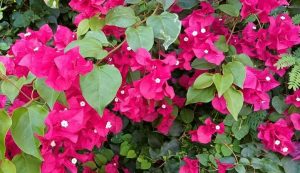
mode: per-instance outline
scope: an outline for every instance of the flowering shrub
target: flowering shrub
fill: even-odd
[[[224,173],[228,171],[242,173],[250,172],[295,173],[299,172],[300,148],[300,47],[300,14],[295,13],[294,9],[300,9],[300,5],[297,1],[275,0],[262,1],[248,0],[209,1],[185,0],[71,0],[67,5],[77,13],[74,18],[75,30],[62,20],[62,24],[55,26],[44,24],[36,29],[29,28],[19,33],[15,42],[4,40],[5,45],[0,60],[0,172],[7,173],[87,173],[173,172],[186,173],[213,172]],[[57,0],[45,0],[46,4],[53,8],[67,8]],[[39,1],[31,0],[30,5]]]

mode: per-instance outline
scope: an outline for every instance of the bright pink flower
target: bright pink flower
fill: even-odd
[[[210,118],[207,118],[204,123],[205,123],[205,125],[199,126],[197,130],[191,131],[190,132],[191,136],[192,136],[191,140],[194,142],[197,142],[205,144],[209,143],[211,140],[212,135],[216,133],[221,134],[223,134],[225,129],[224,124],[223,122],[217,125],[212,122]]]
[[[200,168],[198,159],[189,159],[188,157],[184,157],[183,160],[185,163],[184,165],[180,167],[179,173],[199,173],[199,168]]]
[[[218,173],[226,173],[227,170],[234,167],[234,164],[226,163],[222,163],[218,160],[216,160],[218,167]]]
[[[92,63],[91,61],[87,61],[79,54],[79,50],[77,49],[72,49],[65,54],[57,57],[54,60],[55,66],[53,66],[49,73],[49,75],[47,79],[46,80],[46,84],[47,84],[54,89],[60,91],[65,90],[70,88],[72,84],[76,79],[79,75],[84,75],[91,71],[93,67]]]
[[[298,130],[300,130],[300,114],[296,113],[294,113],[290,115],[290,118],[293,124],[295,129]]]
[[[288,104],[292,104],[297,107],[300,107],[300,90],[298,90],[294,92],[295,93],[286,97],[285,102]]]
[[[262,140],[262,142],[267,149],[277,152],[281,153],[282,155],[286,155],[294,151],[294,146],[291,140],[294,134],[294,133],[291,127],[289,126],[288,125],[286,121],[282,119],[281,119],[274,123],[267,123],[261,124],[258,128],[259,132],[258,134],[258,138]]]
[[[56,32],[54,36],[54,41],[55,47],[59,50],[63,50],[70,42],[74,40],[75,36],[75,35],[69,28],[59,25]]]
[[[270,105],[270,99],[269,95],[265,92],[258,91],[253,89],[244,89],[243,92],[245,104],[246,103],[254,105],[254,111],[262,110],[266,110],[269,109]]]
[[[61,139],[65,138],[68,139],[73,142],[76,143],[78,139],[78,135],[79,131],[85,127],[84,122],[84,114],[82,110],[71,110],[59,111],[53,110],[48,116],[45,121],[45,125],[46,124],[48,128],[48,132],[45,134],[45,138],[50,139]]]
[[[105,167],[105,172],[110,173],[119,173],[118,169],[119,167],[119,156],[117,155],[115,155],[110,163],[106,164]]]
[[[7,98],[6,97],[5,95],[0,94],[0,109],[3,109],[5,107]]]
[[[19,35],[22,39],[29,40],[37,40],[43,43],[44,44],[45,44],[51,39],[53,35],[52,30],[48,24],[46,24],[42,26],[38,31],[34,31],[30,29],[29,30],[28,28],[26,33],[20,33]]]
[[[226,102],[223,96],[219,98],[220,97],[216,96],[215,97],[212,101],[212,105],[214,108],[215,109],[221,113],[224,114],[229,114],[229,112],[227,108]]]
[[[11,134],[10,131],[9,131],[6,136],[5,139],[5,147],[6,145],[5,157],[11,160],[11,158],[12,160],[14,156],[21,153],[21,149],[17,146],[13,139]]]

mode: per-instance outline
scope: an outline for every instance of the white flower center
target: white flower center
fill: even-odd
[[[281,16],[280,18],[281,20],[285,20],[286,19],[285,16]]]
[[[97,129],[94,129],[93,132],[96,133],[97,133]]]
[[[284,152],[288,152],[288,148],[286,147],[285,147],[281,150]]]
[[[54,140],[52,141],[51,141],[50,145],[51,147],[55,147],[56,146],[56,142]]]
[[[117,166],[117,164],[115,163],[112,165]]]
[[[183,41],[184,40],[186,42],[190,39],[188,37],[184,37]]]
[[[192,34],[193,36],[197,36],[198,34],[198,32],[197,31],[193,31]]]
[[[108,61],[111,62],[112,60],[112,58],[108,58]]]
[[[128,51],[132,50],[131,47],[128,46],[127,49]]]
[[[61,126],[65,128],[67,128],[69,124],[68,125],[68,121],[64,120],[61,121]]]
[[[155,80],[155,84],[156,82],[157,84],[161,82],[160,78],[156,78]]]
[[[117,97],[113,100],[116,102],[120,101],[119,100]]]
[[[37,47],[32,50],[35,52],[37,52],[39,49],[39,47]]]
[[[106,124],[106,127],[104,128],[109,129],[113,126],[112,125],[110,121],[109,120]]]
[[[126,93],[124,92],[126,91],[122,90],[120,92],[122,95]]]
[[[175,65],[179,65],[181,63],[177,60]]]
[[[26,37],[27,37],[31,35],[31,32],[28,32],[23,35]]]
[[[87,104],[83,101],[81,101],[80,104],[81,107],[83,107]]]
[[[277,139],[274,143],[276,144],[274,145],[280,145],[281,142],[278,140]]]
[[[69,109],[65,108],[64,107],[64,111],[67,111]]]
[[[266,79],[266,81],[270,81],[272,79],[268,76],[264,79]]]
[[[222,21],[224,19],[220,18],[219,17],[219,21]]]
[[[209,51],[206,49],[204,51],[205,54],[208,54]]]
[[[201,30],[201,33],[205,33],[206,31],[205,27],[204,29],[203,27]]]
[[[296,99],[297,102],[300,102],[300,98],[298,96]]]
[[[261,103],[263,104],[267,101],[262,100]]]
[[[72,158],[71,162],[73,162],[71,163],[75,165],[77,163],[77,159],[76,158]]]
[[[256,26],[253,26],[252,29],[255,30],[257,29]]]
[[[164,104],[163,103],[161,107],[164,109],[166,108],[166,105]]]
[[[215,128],[216,130],[220,130],[220,126],[218,125],[216,125]]]

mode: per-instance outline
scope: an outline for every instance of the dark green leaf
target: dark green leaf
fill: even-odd
[[[178,0],[177,4],[182,8],[185,9],[190,9],[197,5],[199,2],[198,0]]]
[[[162,4],[165,11],[170,8],[171,5],[174,4],[175,0],[158,0],[156,1]]]
[[[200,70],[207,70],[216,68],[217,66],[208,62],[204,59],[203,58],[201,59],[196,58],[192,63],[191,65],[193,69],[194,68]]]
[[[272,105],[275,110],[279,113],[282,114],[288,107],[289,106],[285,103],[284,98],[285,97],[279,96],[274,96],[272,99]]]
[[[236,139],[240,140],[244,137],[249,133],[249,125],[245,123],[242,123],[240,119],[239,121],[234,122],[233,126],[232,127],[232,131]]]
[[[198,102],[207,103],[209,102],[214,98],[216,90],[215,87],[211,87],[203,89],[198,90],[191,87],[188,90],[187,94],[187,98],[186,105],[194,103],[200,103]]]
[[[228,52],[229,51],[229,47],[227,43],[226,44],[226,40],[225,36],[221,35],[217,41],[216,43],[215,41],[215,46],[220,50],[224,52]]]
[[[246,75],[246,71],[245,67],[242,63],[235,61],[231,62],[230,62],[223,67],[224,74],[225,73],[231,73],[233,75],[234,79],[234,84],[241,88],[243,88],[243,86],[245,79]]]
[[[180,117],[183,122],[187,124],[192,122],[194,118],[194,111],[193,111],[189,109],[184,108],[184,110],[183,108],[180,112]]]

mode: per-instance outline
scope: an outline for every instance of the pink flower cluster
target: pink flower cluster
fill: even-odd
[[[42,171],[45,173],[57,172],[62,172],[66,169],[73,173],[77,173],[77,163],[84,163],[93,159],[93,155],[92,151],[94,147],[101,147],[103,143],[107,140],[107,136],[110,132],[115,134],[121,131],[122,127],[122,120],[112,112],[105,108],[102,118],[92,107],[89,106],[80,93],[80,90],[74,87],[67,91],[68,103],[68,108],[58,103],[54,107],[48,116],[45,121],[48,130],[44,136],[40,138],[42,145],[41,154],[45,159],[42,165]]]

